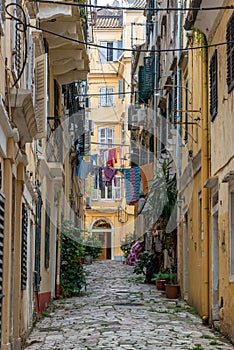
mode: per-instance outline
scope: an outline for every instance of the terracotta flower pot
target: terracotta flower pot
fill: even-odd
[[[180,286],[177,284],[166,284],[165,287],[166,293],[166,297],[170,299],[177,299],[179,297],[180,293]]]
[[[165,291],[165,284],[168,282],[165,280],[156,280],[156,286],[157,290],[160,290]]]

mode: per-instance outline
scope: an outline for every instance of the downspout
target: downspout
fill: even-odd
[[[208,323],[209,319],[209,240],[210,242],[209,233],[209,215],[210,211],[209,198],[209,189],[204,187],[205,182],[209,177],[209,135],[208,94],[208,52],[206,47],[202,51],[201,67],[202,79],[202,141],[201,164],[201,180],[202,190],[202,235],[201,239],[202,253],[202,317],[203,323]],[[205,39],[205,35],[203,34]]]
[[[177,181],[177,187],[178,193],[181,193],[181,161],[182,153],[181,130],[181,125],[177,123],[176,144],[176,159]],[[181,85],[182,87],[181,78],[181,71],[179,67],[179,61],[181,52],[179,50],[177,60],[177,88],[176,86],[177,92],[177,122],[181,122],[181,112],[179,112],[181,109],[182,92]],[[177,229],[177,268],[178,278],[179,280],[180,264],[180,220],[181,214],[180,216],[181,207],[177,205],[177,222],[175,226]],[[182,11],[179,10],[177,13],[178,15],[178,21],[177,42],[177,46],[180,50],[182,47]],[[178,0],[178,9],[182,9],[182,1]]]
[[[153,125],[154,131],[153,129],[154,137],[154,172],[158,171],[157,170],[157,138],[158,140],[157,133],[157,86],[157,70],[158,64],[157,66],[158,54],[156,49],[157,41],[157,21],[155,21],[154,24],[154,37],[155,45],[154,62],[155,60],[154,67],[154,99],[153,104],[154,102],[153,121]],[[155,0],[155,8],[157,8],[157,1]]]

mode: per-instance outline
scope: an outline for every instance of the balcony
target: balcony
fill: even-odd
[[[88,57],[86,51],[86,45],[82,43],[85,42],[82,21],[80,17],[80,12],[79,7],[75,7],[67,5],[66,6],[58,4],[48,4],[40,3],[39,11],[40,23],[40,29],[42,30],[44,38],[47,40],[50,50],[50,64],[52,67],[55,78],[60,84],[68,84],[77,80],[85,80],[89,70]],[[57,36],[51,33],[56,33],[61,36]],[[67,40],[66,37],[67,37],[73,40]],[[81,42],[74,42],[77,40]]]
[[[32,95],[30,91],[25,89],[12,89],[10,93],[10,103],[12,115],[12,121],[16,126],[19,132],[19,138],[22,146],[26,143],[31,143],[33,139],[38,133],[37,122],[33,104]]]

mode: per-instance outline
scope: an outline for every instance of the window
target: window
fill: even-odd
[[[233,278],[234,276],[234,188],[230,194],[230,273]]]
[[[21,261],[21,289],[24,290],[26,289],[27,279],[27,242],[28,222],[28,216],[27,209],[24,203],[23,202],[22,209],[22,243],[21,248],[22,246]]]
[[[108,186],[104,186],[100,193],[100,195],[101,199],[108,200],[120,200],[121,198],[121,177],[116,176],[115,180],[115,182],[113,178],[112,183],[112,185]]]
[[[99,130],[99,140],[98,138],[99,148],[101,148],[106,149],[111,148],[114,142],[114,128],[110,127],[100,127]]]
[[[91,178],[91,199],[94,200],[121,200],[122,193],[121,188],[121,178],[120,176],[116,176],[114,182],[114,178],[111,185],[109,186],[104,186],[102,190],[96,189],[95,186],[95,178],[93,175]],[[103,179],[103,185],[104,183],[104,177]]]
[[[217,69],[217,51],[216,49],[210,61],[210,99],[210,112],[211,120],[213,121],[217,113],[218,103],[218,92]]]
[[[103,107],[107,107],[114,106],[114,88],[100,88],[99,91],[99,106]]]
[[[107,62],[116,61],[118,60],[122,53],[122,41],[101,41],[100,44],[101,48],[100,49],[100,62],[103,63]]]
[[[229,91],[230,93],[234,86],[234,11],[227,25],[226,37],[227,45],[227,77],[228,93]]]

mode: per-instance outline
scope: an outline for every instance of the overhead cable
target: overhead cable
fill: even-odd
[[[139,53],[143,52],[147,53],[148,52],[152,53],[156,52],[160,53],[165,52],[178,52],[202,49],[211,47],[215,47],[220,46],[233,44],[234,40],[233,40],[226,42],[222,42],[211,44],[195,46],[196,47],[183,48],[179,48],[159,49],[143,49],[135,48],[131,49],[127,48],[122,48],[121,50],[128,52],[139,52]],[[27,26],[33,29],[39,30],[48,34],[50,34],[64,39],[73,42],[89,46],[89,47],[93,47],[106,49],[111,50],[119,50],[119,48],[110,48],[107,46],[91,43],[77,39],[74,39],[52,31],[41,28],[40,27],[29,24],[27,24]]]
[[[180,8],[174,7],[170,8],[170,7],[163,8],[157,7],[136,7],[130,6],[132,7],[125,7],[121,6],[121,7],[116,6],[100,5],[82,4],[80,3],[68,2],[52,0],[30,0],[29,2],[49,3],[52,4],[66,5],[78,7],[96,9],[94,10],[103,9],[116,10],[120,11],[120,10],[141,11],[207,11],[228,10],[232,10],[234,9],[234,5],[222,6],[204,7],[188,8],[190,7]]]

